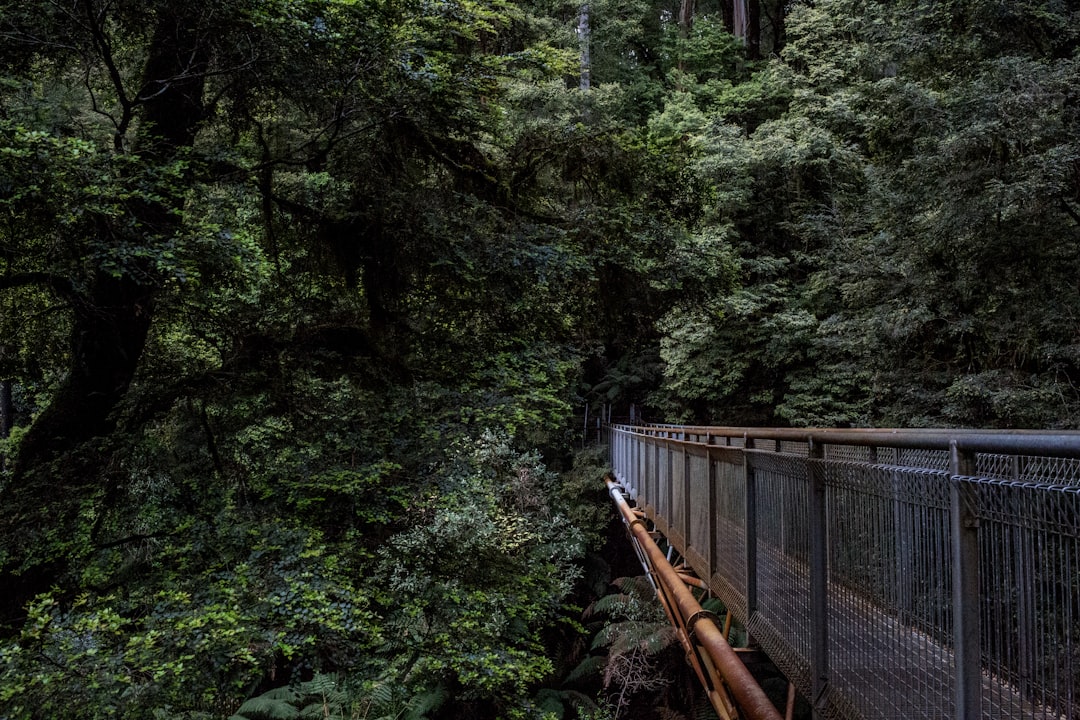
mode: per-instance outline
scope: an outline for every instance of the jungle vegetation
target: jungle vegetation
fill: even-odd
[[[602,687],[633,647],[664,651],[656,625],[601,555],[611,519],[598,486],[604,463],[596,452],[574,455],[585,403],[656,419],[740,425],[1078,427],[1080,406],[1080,6],[1075,0],[596,0],[587,5],[549,0],[0,0],[0,718],[596,718],[618,716],[624,692]],[[607,630],[592,638],[598,598],[610,595]],[[648,642],[619,644],[628,626]]]

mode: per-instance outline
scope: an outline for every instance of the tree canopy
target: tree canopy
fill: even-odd
[[[579,602],[605,584],[596,555],[606,525],[588,483],[600,477],[569,459],[586,404],[649,418],[745,425],[1071,427],[1080,422],[1080,44],[1076,2],[818,0],[811,2],[602,0],[588,5],[530,0],[149,0],[0,1],[0,587],[0,713],[8,717],[297,717],[317,701],[341,714],[527,718],[601,712],[567,676],[582,650]],[[587,38],[589,90],[579,83]]]

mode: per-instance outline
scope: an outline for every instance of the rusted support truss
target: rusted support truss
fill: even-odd
[[[619,511],[643,567],[650,578],[663,608],[676,631],[690,664],[706,690],[711,703],[719,716],[725,720],[740,718],[748,720],[781,720],[781,716],[728,642],[716,616],[702,608],[687,585],[705,585],[700,580],[677,571],[656,544],[643,519],[626,501],[621,487],[610,474],[604,479],[610,495]]]

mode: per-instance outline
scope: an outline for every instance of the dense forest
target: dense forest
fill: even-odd
[[[548,0],[0,0],[0,718],[626,718],[626,668],[638,647],[663,648],[662,630],[603,546],[612,520],[602,494],[603,450],[578,451],[583,408],[605,406],[655,419],[742,425],[1080,427],[1080,2],[1062,0],[595,0],[585,5]]]

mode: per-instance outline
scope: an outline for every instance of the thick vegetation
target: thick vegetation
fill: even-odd
[[[599,550],[607,521],[595,498],[596,466],[567,467],[576,409],[606,403],[657,418],[739,424],[1076,426],[1080,408],[1080,10],[1076,2],[816,0],[812,2],[600,0],[587,6],[532,0],[142,0],[0,1],[0,717],[281,717],[601,717],[631,706],[623,685],[595,704],[624,662],[654,662],[608,629],[590,661],[580,611],[606,588]],[[638,622],[656,646],[649,621],[608,600],[614,621]],[[589,90],[578,89],[584,40],[589,41]]]

